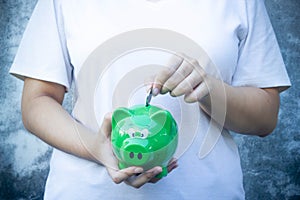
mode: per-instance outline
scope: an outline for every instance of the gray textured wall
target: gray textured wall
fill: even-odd
[[[246,193],[246,198],[250,200],[257,199],[300,199],[300,132],[298,128],[300,124],[300,88],[299,84],[300,76],[300,0],[265,0],[272,21],[293,86],[281,95],[281,107],[278,126],[272,135],[264,138],[241,136],[235,136],[240,149],[244,174],[244,182]],[[23,32],[37,0],[0,0],[0,98],[0,199],[42,199],[45,181],[48,170],[48,163],[51,152],[51,148],[44,144],[24,130],[21,120],[20,105],[22,83],[7,74],[15,54]]]

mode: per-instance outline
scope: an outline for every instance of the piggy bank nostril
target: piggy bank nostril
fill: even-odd
[[[139,160],[141,160],[143,156],[142,157],[142,153],[138,153],[137,157],[138,157]]]
[[[134,153],[132,152],[130,152],[129,156],[131,157],[129,158],[134,158]]]

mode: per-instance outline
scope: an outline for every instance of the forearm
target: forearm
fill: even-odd
[[[95,143],[97,135],[73,119],[64,109],[61,104],[63,98],[64,90],[61,86],[59,86],[30,79],[26,79],[25,82],[22,100],[22,114],[24,126],[32,133],[48,144],[56,148],[73,155],[97,162],[94,152],[96,147]],[[45,88],[56,91],[51,94],[46,92],[41,92]]]
[[[46,96],[43,96],[36,98],[28,105],[23,109],[23,119],[25,127],[31,132],[45,142],[54,147],[61,150],[74,155],[87,159],[91,160],[95,160],[91,154],[92,147],[94,140],[95,134],[90,131],[74,120],[72,118],[57,102],[50,98]]]
[[[264,136],[272,132],[276,125],[278,112],[279,102],[278,91],[275,89],[263,89],[251,87],[233,87],[218,80],[209,76],[208,76],[206,81],[209,85],[210,89],[210,96],[205,97],[200,101],[200,106],[206,113],[211,114],[211,102],[210,98],[224,98],[219,95],[223,93],[220,91],[225,89],[226,99],[225,99],[226,105],[226,114],[224,127],[228,129],[239,133]],[[224,109],[222,108],[217,108],[223,104],[220,104],[217,103],[213,105],[216,106],[216,111]]]

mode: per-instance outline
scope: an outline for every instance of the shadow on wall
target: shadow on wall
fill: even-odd
[[[246,199],[300,199],[300,135],[298,127],[300,120],[299,86],[300,70],[298,66],[300,62],[300,16],[299,12],[300,6],[300,0],[266,0],[266,3],[283,55],[293,86],[281,95],[281,107],[278,126],[272,135],[265,138],[250,137],[236,135],[235,139],[239,145],[244,176],[244,182],[246,194]],[[1,66],[0,81],[0,164],[0,199],[42,199],[45,182],[49,167],[49,160],[51,153],[51,148],[24,130],[21,120],[20,103],[22,86],[22,82],[8,75],[8,70],[11,65],[22,35],[36,1],[24,0],[14,1],[0,1],[0,62]],[[63,105],[70,107],[70,97]]]

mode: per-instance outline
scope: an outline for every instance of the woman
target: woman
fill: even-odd
[[[215,1],[177,0],[162,0],[154,2],[143,0],[110,1],[82,0],[74,2],[66,0],[51,1],[39,0],[25,32],[13,65],[10,72],[24,80],[22,103],[23,122],[26,128],[35,135],[55,148],[51,160],[50,169],[45,192],[45,199],[204,199],[244,199],[240,161],[237,148],[228,137],[227,130],[252,135],[265,136],[272,132],[276,125],[279,106],[279,93],[287,88],[290,84],[280,52],[262,0],[244,1],[219,0]],[[203,48],[210,61],[205,64],[200,60],[196,60],[185,53],[174,55],[167,64],[168,68],[157,73],[153,80],[153,92],[156,97],[169,92],[174,97],[183,96],[187,103],[197,102],[200,107],[199,127],[195,141],[179,160],[181,166],[172,172],[177,166],[176,160],[171,162],[168,169],[171,173],[167,177],[159,180],[154,177],[163,170],[159,166],[146,171],[139,167],[130,167],[122,170],[114,169],[117,162],[111,150],[109,139],[111,127],[111,119],[101,111],[100,117],[103,121],[99,131],[73,116],[69,115],[61,106],[65,94],[73,81],[77,90],[80,72],[90,54],[100,45],[117,35],[128,31],[144,29],[145,28],[170,30],[186,36]],[[212,117],[218,123],[224,124],[216,116],[211,116],[211,101],[222,99],[221,92],[225,90],[227,111],[222,136],[217,140],[213,149],[204,158],[199,159],[197,154]],[[215,78],[209,71],[209,67],[213,62],[221,74],[220,78]],[[216,111],[224,109],[217,104]],[[163,102],[167,105],[171,98]],[[103,102],[107,101],[103,94]],[[127,184],[114,184],[123,182]],[[102,164],[107,164],[107,169]]]

